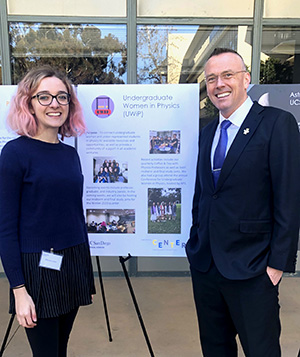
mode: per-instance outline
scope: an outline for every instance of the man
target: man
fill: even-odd
[[[171,141],[171,148],[172,146],[171,152],[173,153],[177,153],[178,145],[178,143],[177,134],[173,134],[173,139]]]
[[[283,271],[294,272],[295,268],[299,226],[300,198],[300,158],[299,151],[300,145],[298,128],[294,117],[289,113],[279,109],[261,106],[246,95],[250,77],[243,60],[238,53],[229,49],[215,49],[205,65],[205,73],[208,97],[219,110],[219,118],[210,123],[200,132],[199,143],[199,152],[193,209],[193,222],[187,247],[187,253],[191,268],[194,296],[198,318],[202,350],[205,357],[237,357],[236,335],[238,334],[246,357],[277,357],[281,355],[279,342],[280,328],[278,294],[278,287]]]

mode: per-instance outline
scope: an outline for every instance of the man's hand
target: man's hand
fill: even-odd
[[[282,277],[283,273],[284,272],[270,267],[268,266],[266,270],[267,273],[274,286],[276,286],[279,282]]]

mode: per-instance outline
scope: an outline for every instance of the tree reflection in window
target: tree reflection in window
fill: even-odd
[[[146,26],[148,25],[138,27],[137,43],[138,59],[138,71],[137,75],[138,79],[138,83],[142,83],[163,84],[167,83],[167,67],[168,63],[166,45],[168,42],[168,35],[170,30],[170,26],[162,27],[164,26]]]
[[[13,84],[18,83],[25,73],[33,67],[46,64],[56,67],[65,73],[74,84],[123,84],[127,82],[126,70],[127,62],[126,39],[126,25],[98,25],[46,24],[10,23],[10,43],[12,56],[11,60],[12,64]]]
[[[283,27],[273,26],[264,26],[262,34],[262,46],[260,72],[260,84],[283,84],[300,83],[300,52],[299,48],[300,44],[300,26],[294,27],[287,26]]]
[[[260,72],[260,84],[284,84],[293,83],[293,75],[294,69],[292,64],[288,61],[283,61],[277,58],[271,57],[265,61],[261,61]]]

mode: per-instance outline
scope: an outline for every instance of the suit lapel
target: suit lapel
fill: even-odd
[[[211,124],[204,128],[203,132],[202,133],[202,142],[199,150],[203,150],[201,157],[201,160],[203,160],[203,165],[200,169],[200,170],[204,170],[199,174],[203,175],[206,175],[205,180],[209,185],[212,191],[214,191],[214,187],[213,178],[211,170],[211,150],[212,144],[216,129],[218,125],[219,120],[217,117]]]
[[[217,185],[216,189],[219,189],[227,178],[232,170],[244,149],[247,145],[249,141],[254,134],[263,116],[260,114],[263,110],[262,106],[255,102],[252,107],[241,126],[229,150],[224,162]]]

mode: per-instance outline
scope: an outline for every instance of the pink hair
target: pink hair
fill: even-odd
[[[35,68],[29,71],[21,81],[18,86],[16,95],[13,97],[7,117],[7,123],[10,128],[18,134],[26,136],[33,137],[37,134],[38,129],[37,120],[30,112],[31,106],[31,99],[32,95],[44,78],[55,77],[61,80],[65,85],[70,96],[69,111],[68,117],[66,121],[59,129],[59,133],[62,138],[80,135],[86,131],[86,127],[83,116],[82,109],[71,83],[65,75],[52,68],[49,66],[44,66]]]

